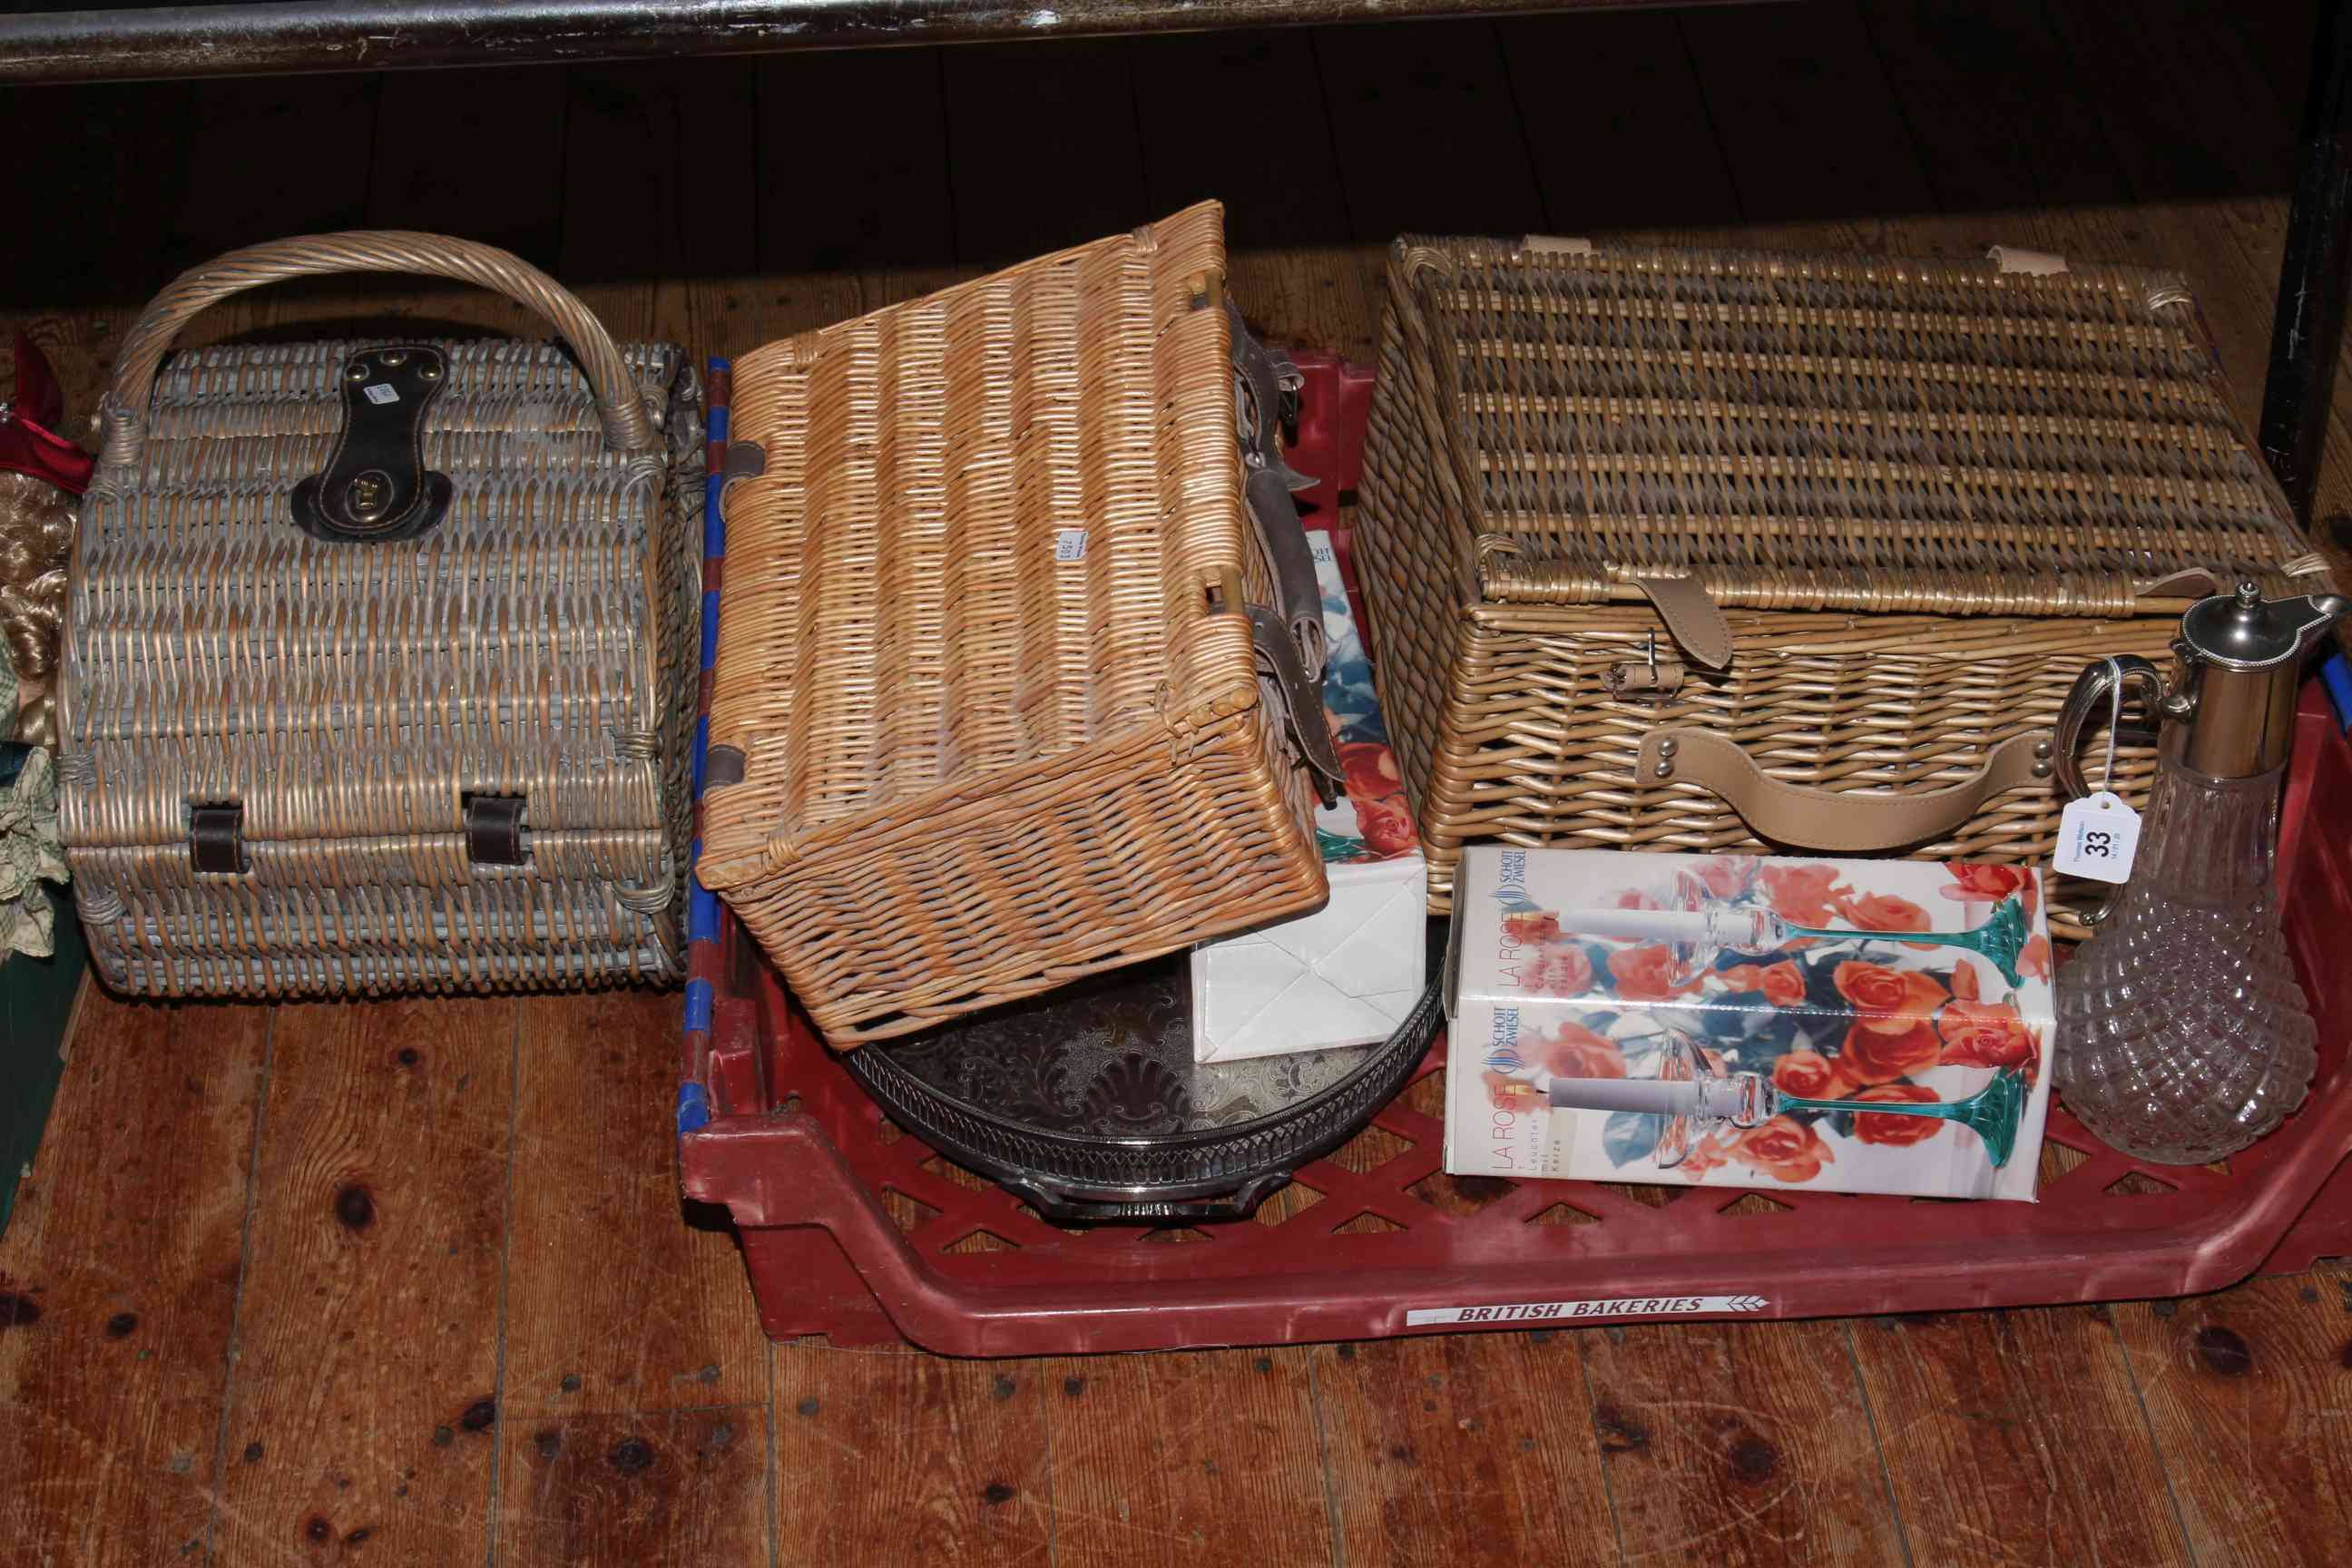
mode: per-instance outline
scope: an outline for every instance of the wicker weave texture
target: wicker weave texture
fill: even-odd
[[[1467,624],[1453,644],[1454,676],[1437,708],[1442,736],[1485,735],[1478,744],[1438,744],[1403,764],[1409,777],[1427,767],[1415,804],[1429,823],[1423,844],[1447,892],[1462,845],[1493,837],[1520,844],[1679,851],[1768,850],[1730,805],[1708,791],[1684,785],[1633,787],[1634,760],[1643,734],[1663,724],[1700,724],[1733,738],[1770,777],[1819,789],[1922,793],[1961,779],[2001,740],[2050,728],[2068,688],[2085,663],[2114,653],[2163,658],[2177,623],[2169,616],[2106,621],[1987,617],[1959,625],[1937,616],[1833,617],[1793,613],[1731,613],[1737,652],[1727,678],[1688,681],[1679,700],[1660,705],[1612,696],[1609,671],[1642,661],[1661,624],[1647,609],[1596,606],[1580,612],[1575,630],[1507,632]],[[1916,857],[2020,863],[2047,858],[2060,804],[2054,795],[2024,789],[1998,796],[1952,833],[1911,850]],[[2144,809],[2156,763],[2154,750],[2126,745],[2117,751],[2113,786],[2137,809]],[[1403,657],[1405,648],[1382,642],[1383,660]]]
[[[1243,512],[1220,208],[1205,204],[1158,224],[747,354],[735,364],[731,442],[762,449],[764,472],[729,486],[700,872],[775,958],[831,1043],[842,1047],[898,1034],[1318,903],[1325,894],[1307,791],[1261,705],[1247,622],[1211,605],[1226,583],[1266,605],[1273,579]]]
[[[1486,545],[1483,598],[1554,604],[1605,599],[1632,574],[1659,569],[1696,574],[1723,606],[2081,616],[2131,613],[2131,585],[2186,568],[2252,572],[2283,593],[2282,563],[2306,553],[2281,498],[2221,398],[2212,354],[2189,291],[2177,277],[2122,268],[2005,275],[1991,264],[1642,249],[1555,255],[1488,242],[1444,241],[1405,247],[1395,259],[1390,294],[1411,397]]]
[[[1665,724],[1699,724],[1735,740],[1769,778],[1820,790],[1924,793],[1967,777],[1997,742],[2047,727],[2082,664],[2112,652],[2162,657],[2182,603],[2140,591],[2178,570],[2256,575],[2273,592],[2312,592],[2319,568],[2228,410],[2194,301],[2176,279],[2114,268],[2025,277],[1983,264],[1643,249],[1568,252],[1498,241],[1407,239],[1392,252],[1378,383],[1364,464],[1362,538],[1387,711],[1430,852],[1433,897],[1448,908],[1455,851],[1471,839],[1671,849],[1764,847],[1712,793],[1635,773],[1642,736]],[[2011,791],[1913,853],[2025,862],[2049,853],[2060,803],[2053,792]],[[1692,660],[1635,584],[1643,576],[1696,577],[1730,622],[1736,653],[1720,673]],[[1664,700],[1611,686],[1654,658],[1671,665]],[[2126,746],[2116,772],[2127,799],[2145,791],[2149,758]]]
[[[139,422],[136,467],[104,466],[85,510],[69,615],[60,814],[94,956],[110,984],[132,994],[269,995],[572,985],[677,977],[698,604],[699,392],[675,348],[618,348],[628,396],[664,411],[667,439],[634,455],[614,452],[586,380],[562,350],[511,342],[436,343],[449,368],[423,438],[425,464],[452,479],[455,499],[436,529],[404,543],[322,543],[290,521],[289,492],[324,464],[342,422],[341,366],[360,342],[210,349],[169,361]],[[524,795],[530,863],[514,868],[471,863],[463,827],[466,795]],[[247,872],[202,875],[190,862],[191,806],[241,803]]]

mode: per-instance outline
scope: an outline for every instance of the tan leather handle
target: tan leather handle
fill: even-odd
[[[1898,848],[1948,837],[1996,795],[2032,784],[2045,788],[2052,770],[2049,738],[2036,732],[2015,737],[1996,746],[1982,766],[1969,778],[1938,790],[1901,795],[1830,791],[1790,784],[1763,773],[1738,745],[1706,729],[1668,726],[1650,731],[1642,743],[1637,764],[1641,784],[1679,783],[1704,786],[1731,805],[1759,837],[1776,843],[1828,852],[1871,852]]]
[[[593,389],[606,436],[615,448],[627,453],[651,449],[660,439],[651,416],[640,401],[619,349],[588,307],[546,274],[503,249],[466,240],[410,231],[363,231],[289,238],[240,249],[191,268],[155,296],[124,340],[111,389],[102,404],[107,430],[100,461],[110,468],[137,462],[156,374],[166,353],[185,325],[204,310],[243,290],[299,277],[351,272],[390,272],[434,276],[473,284],[511,299],[548,321],[576,355]]]

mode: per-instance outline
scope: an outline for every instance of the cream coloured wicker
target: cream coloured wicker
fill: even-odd
[[[418,234],[318,236],[255,247],[191,271],[159,296],[127,340],[105,410],[107,440],[77,542],[62,689],[61,820],[95,962],[110,986],[137,994],[272,995],[555,986],[678,977],[698,610],[700,394],[680,350],[613,343],[584,306],[535,269],[491,247]],[[178,328],[211,301],[280,277],[345,270],[424,271],[498,288],[555,323],[572,351],[511,342],[437,342],[447,374],[424,429],[423,460],[452,481],[454,498],[437,528],[403,542],[322,542],[295,527],[289,494],[325,463],[343,422],[342,371],[358,342],[225,347],[162,358]],[[465,836],[468,796],[521,796],[526,864],[476,864]],[[194,808],[241,806],[243,870],[197,871],[190,841]]]
[[[732,905],[835,1047],[898,1034],[1317,904],[1326,896],[1307,788],[1260,697],[1250,629],[1232,597],[1267,605],[1272,578],[1244,511],[1220,208],[1205,204],[1166,221],[745,354],[735,365],[730,464],[759,451],[762,471],[729,483],[699,878]]]
[[[2079,668],[2106,653],[2162,657],[2197,574],[2256,575],[2274,592],[2315,590],[2322,573],[2223,401],[2212,352],[2189,291],[2177,278],[2107,267],[2033,276],[1986,263],[1584,247],[1573,242],[1405,239],[1395,247],[1363,478],[1360,536],[1384,695],[1442,908],[1464,842],[1672,849],[1901,849],[1913,855],[2029,862],[2048,855],[2061,802],[2021,738],[2045,733]],[[2127,744],[2118,754],[2120,793],[2144,800],[2153,753]]]

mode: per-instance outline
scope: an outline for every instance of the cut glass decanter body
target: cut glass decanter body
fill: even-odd
[[[2163,1163],[2207,1163],[2244,1148],[2277,1126],[2305,1098],[2316,1065],[2315,1027],[2283,939],[2273,865],[2282,769],[2224,781],[2195,772],[2165,758],[2128,885],[2095,939],[2058,973],[2055,1081],[2068,1108],[2101,1140],[2138,1158]]]

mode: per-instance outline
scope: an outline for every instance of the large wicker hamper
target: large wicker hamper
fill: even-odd
[[[1329,756],[1316,647],[1290,629],[1320,617],[1304,539],[1264,436],[1281,390],[1228,310],[1221,209],[1203,204],[1168,220],[761,349],[736,361],[699,879],[730,903],[835,1047],[893,1036],[1313,906],[1327,897],[1300,751]],[[1305,602],[1284,589],[1307,572]]]
[[[1395,246],[1362,479],[1360,537],[1387,710],[1430,860],[1433,904],[1449,908],[1453,868],[1467,841],[1684,850],[1769,847],[2034,861],[2051,850],[2059,810],[2045,740],[2063,695],[2086,661],[2114,653],[2162,657],[2186,602],[2242,574],[2276,592],[2319,590],[2325,574],[2224,403],[2215,357],[2192,297],[2178,277],[1995,255],[1981,262],[1588,247],[1581,242],[1407,238]],[[2143,805],[2154,754],[2127,732],[2115,765],[2118,791]]]
[[[61,694],[60,811],[74,886],[98,968],[111,986],[135,994],[267,995],[562,986],[679,976],[698,613],[700,396],[689,362],[672,346],[615,345],[581,301],[504,251],[424,234],[377,233],[305,237],[237,252],[188,272],[157,297],[125,341],[105,407],[105,443],[76,545]],[[163,358],[179,329],[205,307],[239,290],[298,275],[392,270],[448,277],[509,294],[551,324],[569,346],[422,341],[223,347]]]

